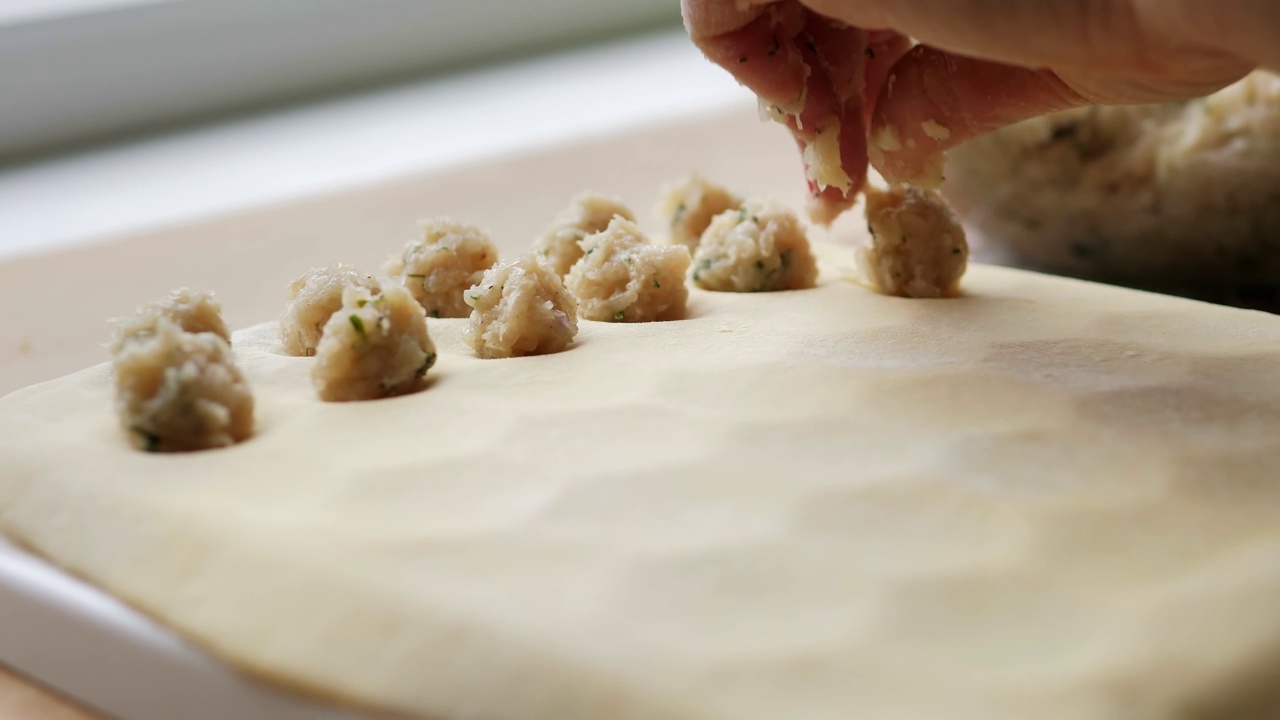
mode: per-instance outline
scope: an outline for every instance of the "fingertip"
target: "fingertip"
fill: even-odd
[[[740,30],[758,18],[763,13],[763,9],[757,6],[765,3],[739,2],[721,0],[681,0],[682,15],[687,32],[696,41],[717,37]]]
[[[889,181],[927,184],[931,176],[940,181],[942,152],[992,130],[1030,118],[1086,104],[1084,99],[1051,72],[1021,68],[954,55],[926,46],[918,46],[905,54],[889,73],[876,100],[870,130],[870,163]]]

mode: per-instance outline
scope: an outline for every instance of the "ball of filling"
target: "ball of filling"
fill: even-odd
[[[493,268],[486,273],[481,283],[467,293],[467,302],[473,309],[465,338],[480,358],[506,358],[560,352],[569,346],[577,332],[577,301],[567,291],[559,275],[536,255],[531,254],[516,261]]]
[[[331,315],[342,306],[342,292],[348,286],[364,287],[373,293],[381,292],[380,284],[374,276],[362,273],[352,267],[342,264],[333,267],[313,269],[292,282],[288,290],[289,302],[280,321],[280,335],[286,353],[296,356],[314,356],[324,327]]]
[[[1254,300],[1275,300],[1258,306],[1280,310],[1280,106],[1280,76],[1261,70],[1206,98],[1156,105],[1081,108],[1034,119],[982,136],[954,150],[945,191],[974,235],[974,257],[995,263],[1227,303],[1254,306]]]
[[[643,322],[681,319],[685,315],[688,292],[684,279],[691,262],[688,249],[680,245],[653,245],[632,221],[616,217],[605,231],[591,235],[582,241],[585,256],[571,269],[565,284],[578,301],[580,317],[591,320],[614,322]]]
[[[109,347],[112,353],[118,352],[124,343],[132,339],[153,335],[160,321],[167,320],[176,324],[181,330],[193,333],[210,332],[230,343],[231,337],[221,315],[221,307],[211,293],[192,290],[188,288],[181,288],[171,292],[165,299],[142,306],[133,317],[117,320],[116,333]]]
[[[670,243],[687,246],[691,252],[696,250],[703,234],[715,217],[729,210],[738,208],[743,199],[720,186],[711,183],[695,172],[683,180],[667,184],[662,189],[657,214],[668,224]]]
[[[955,214],[937,192],[898,184],[884,191],[868,186],[866,190],[866,217],[871,238],[870,246],[859,249],[857,257],[859,267],[866,280],[883,293],[914,298],[938,298],[954,295],[966,269],[969,251],[964,230]]]
[[[498,250],[485,231],[473,225],[454,221],[447,218],[438,218],[422,223],[423,238],[419,241],[408,243],[401,255],[388,260],[384,268],[386,273],[401,280],[431,318],[465,318],[471,313],[464,300],[464,292],[479,282],[484,273],[497,262]]]
[[[254,400],[247,382],[235,363],[229,342],[214,332],[188,332],[166,317],[158,317],[147,334],[134,336],[118,344],[113,359],[117,416],[135,446],[150,452],[183,452],[227,447],[252,436]]]
[[[815,284],[818,272],[817,263],[811,251],[805,228],[795,213],[777,202],[753,198],[739,208],[718,215],[704,233],[693,259],[693,280],[697,286],[707,290],[729,292],[759,292],[812,288]]]
[[[572,198],[569,206],[558,214],[550,227],[534,242],[534,252],[546,260],[562,279],[583,255],[580,243],[586,236],[606,229],[616,215],[635,222],[633,212],[618,199],[590,192],[583,192]]]
[[[425,376],[436,360],[436,349],[429,335],[424,311],[407,289],[390,284],[378,295],[361,286],[347,286],[343,290],[341,307],[329,319],[324,328],[312,373],[313,384],[320,398],[328,403],[378,399],[417,392],[425,387]]]

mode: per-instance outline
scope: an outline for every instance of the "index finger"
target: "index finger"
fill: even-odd
[[[786,32],[803,24],[803,10],[797,5],[776,6],[771,3],[739,4],[731,0],[682,0],[682,10],[687,30],[692,40],[708,59],[722,67],[769,105],[775,105],[790,113],[802,110],[802,98],[808,75],[808,69],[796,47],[783,39]]]
[[[812,220],[825,224],[853,203],[864,184],[867,164],[864,95],[867,88],[867,32],[811,12],[796,0],[734,4],[733,0],[683,0],[683,12],[692,39],[709,59],[725,68],[743,84],[756,93],[771,118],[787,126],[798,142],[810,182]]]

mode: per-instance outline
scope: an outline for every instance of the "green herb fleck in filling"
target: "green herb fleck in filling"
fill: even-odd
[[[700,280],[701,273],[709,269],[713,265],[713,260],[709,258],[704,258],[698,262],[698,265],[693,274],[693,278],[695,282]]]
[[[139,427],[135,427],[131,430],[142,438],[142,450],[146,452],[158,452],[161,440],[157,434],[148,431]]]
[[[426,356],[423,363],[415,372],[415,376],[420,379],[433,367],[437,360],[437,356],[435,353],[431,353]]]
[[[365,338],[365,329],[363,321],[359,316],[353,314],[349,316],[349,321],[357,333],[361,338]]]

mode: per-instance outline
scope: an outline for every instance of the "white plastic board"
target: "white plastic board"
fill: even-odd
[[[0,662],[101,713],[124,720],[357,720],[376,720],[377,716],[339,710],[283,693],[238,674],[119,601],[22,550],[0,538]]]

